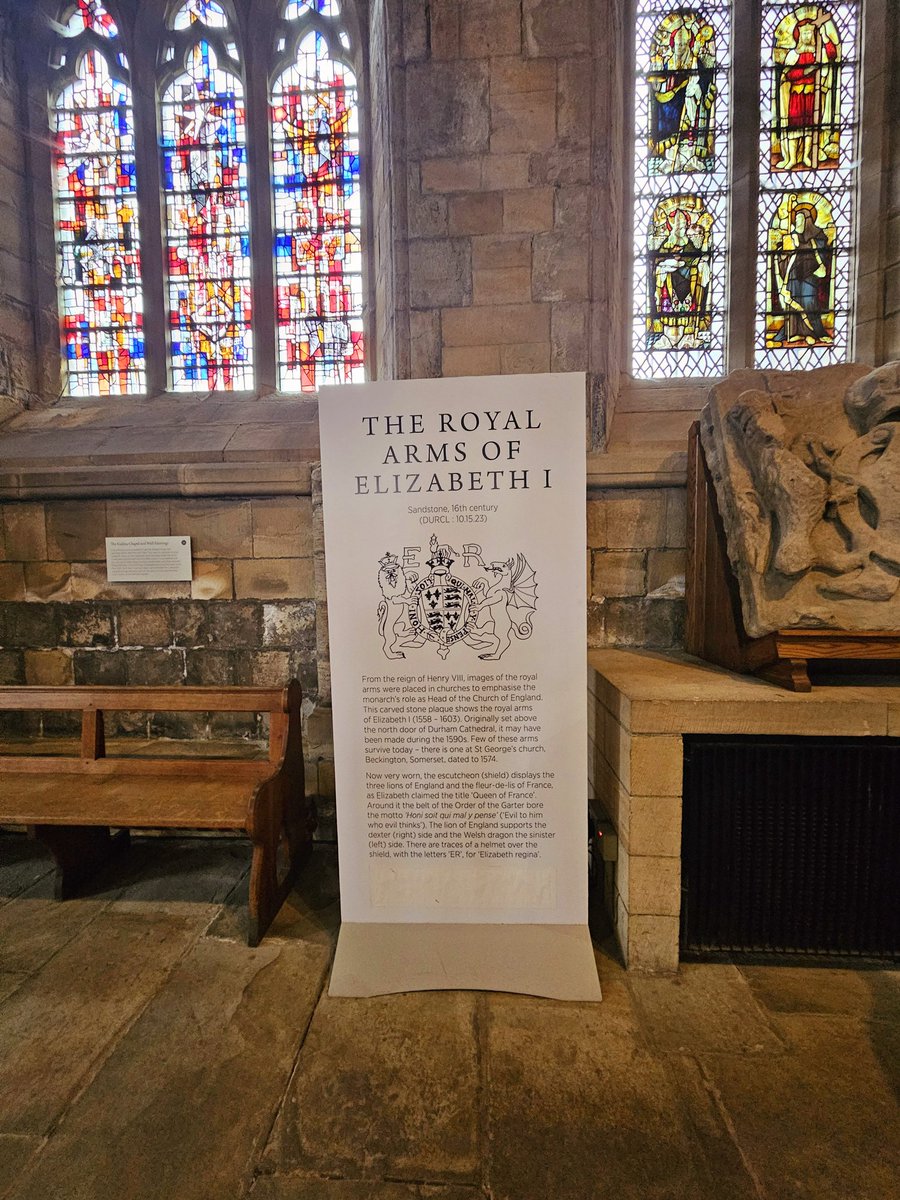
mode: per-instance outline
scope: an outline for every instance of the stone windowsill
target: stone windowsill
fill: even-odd
[[[247,495],[310,494],[310,470],[319,458],[317,399],[165,398],[154,401],[79,402],[16,415],[0,428],[0,500],[76,497]],[[676,444],[614,445],[607,452],[587,454],[587,489],[683,486],[686,467],[686,448]]]

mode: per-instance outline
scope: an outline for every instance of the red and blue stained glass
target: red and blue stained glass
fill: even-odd
[[[294,20],[309,13],[316,13],[329,17],[337,17],[340,12],[339,0],[288,0],[284,15],[286,20]]]
[[[92,396],[139,393],[145,390],[143,312],[135,176],[133,119],[130,87],[112,74],[105,56],[94,48],[80,49],[74,44],[75,78],[60,90],[51,106],[55,145],[54,166],[57,261],[65,393]],[[68,24],[75,36],[89,30],[114,39],[117,30],[100,4],[82,3]]]
[[[112,17],[106,10],[100,0],[76,0],[76,3],[68,18],[65,27],[65,36],[77,36],[86,31],[95,33],[103,37],[114,38],[118,36],[118,29]]]
[[[192,391],[248,389],[253,386],[253,353],[251,323],[251,274],[245,116],[242,84],[234,72],[219,68],[215,49],[203,39],[188,51],[186,70],[167,87],[161,102],[162,149],[165,214],[171,384],[175,390]]]
[[[280,387],[287,391],[315,391],[320,385],[361,381],[364,377],[360,219],[360,162],[356,79],[349,67],[332,56],[324,35],[312,29],[300,42],[294,62],[276,79],[272,93],[272,122],[275,237],[276,310]],[[289,5],[287,9],[308,11],[310,5]]]

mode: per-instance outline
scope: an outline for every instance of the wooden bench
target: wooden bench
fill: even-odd
[[[300,685],[295,679],[284,688],[138,687],[0,687],[0,711],[81,711],[81,753],[0,756],[0,823],[23,825],[52,852],[57,864],[55,895],[61,900],[82,889],[97,869],[127,845],[129,829],[153,828],[237,831],[248,835],[253,845],[249,892],[248,944],[256,947],[284,901],[301,862],[310,849],[315,820],[313,806],[306,800],[300,726]],[[141,757],[106,757],[103,711],[140,712],[268,713],[269,723],[269,759]]]

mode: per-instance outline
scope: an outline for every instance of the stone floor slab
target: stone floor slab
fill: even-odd
[[[670,1078],[666,1062],[647,1051],[636,1012],[611,1021],[604,1003],[597,1005],[566,1004],[535,999],[489,996],[488,1183],[493,1200],[600,1200],[681,1200],[723,1200],[717,1184],[710,1189],[707,1172],[698,1164],[699,1149]]]
[[[481,1200],[486,1195],[480,1187],[457,1185],[407,1184],[354,1180],[312,1179],[295,1175],[260,1176],[249,1194],[248,1200]]]
[[[0,971],[0,1003],[17,989],[25,979],[26,975]]]
[[[267,1137],[311,1013],[324,980],[329,955],[320,946],[264,944],[257,949],[205,939],[194,946],[104,1064],[21,1183],[12,1191],[10,1200],[45,1200],[50,1195],[76,1200],[225,1200],[242,1196],[250,1185],[252,1166]]]
[[[96,1062],[149,1000],[196,935],[193,925],[179,918],[102,913],[6,1000],[0,1014],[0,1133],[45,1133],[72,1097],[91,1076]]]
[[[750,1053],[779,1053],[783,1048],[767,1016],[757,1002],[746,980],[736,967],[724,964],[682,964],[676,976],[629,975],[628,985],[634,995],[649,1039],[658,1050],[669,1053],[705,1052]]]
[[[75,899],[61,903],[53,898],[53,875],[46,875],[18,898],[15,904],[0,906],[0,972],[12,971],[28,975],[38,970],[75,936],[95,919],[106,906],[106,902],[92,898]]]
[[[44,847],[20,834],[9,834],[0,832],[0,906],[4,905],[31,887],[39,880],[53,872],[53,860]]]
[[[250,841],[241,839],[195,838],[155,838],[135,839],[126,854],[110,867],[97,894],[110,896],[112,911],[152,911],[196,918],[205,925],[209,924],[249,870],[251,853]],[[239,913],[242,921],[241,936],[246,936],[246,907]]]
[[[475,998],[470,992],[405,993],[368,999],[341,999],[322,995],[306,1039],[286,1102],[266,1156],[266,1170],[330,1174],[360,1178],[445,1182],[479,1182],[478,1118],[479,1068],[474,1024]]]
[[[339,886],[338,881],[336,847],[329,845],[316,845],[299,873],[296,884],[266,934],[267,940],[283,938],[294,940],[299,939],[332,948],[340,923]],[[206,936],[228,940],[240,940],[246,936],[246,911],[249,877],[244,877],[238,884],[207,930]]]
[[[873,1035],[849,1022],[802,1016],[782,1016],[778,1022],[788,1041],[788,1052],[777,1056],[711,1055],[702,1063],[730,1120],[736,1139],[767,1200],[883,1200],[897,1194],[897,1181],[900,1176],[900,1110],[897,1099],[898,1031],[887,1024],[872,1025]]]
[[[42,1139],[36,1137],[0,1134],[0,1200],[4,1200],[10,1188],[39,1146]]]
[[[891,988],[891,982],[900,980],[900,973],[874,970],[849,970],[833,968],[767,966],[742,967],[742,971],[759,1003],[770,1012],[841,1015],[865,1019],[886,1019],[900,1022],[900,987]]]

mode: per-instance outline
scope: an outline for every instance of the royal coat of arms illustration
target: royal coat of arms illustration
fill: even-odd
[[[441,658],[445,660],[453,647],[461,643],[477,651],[480,659],[498,661],[509,648],[513,636],[525,641],[532,633],[531,621],[537,605],[537,586],[535,573],[521,552],[503,561],[485,563],[479,546],[465,545],[461,554],[432,535],[430,542],[429,574],[421,579],[417,571],[389,551],[379,562],[378,581],[382,596],[378,606],[378,628],[386,658],[405,659],[406,651],[434,643]],[[455,574],[450,570],[458,563]]]

